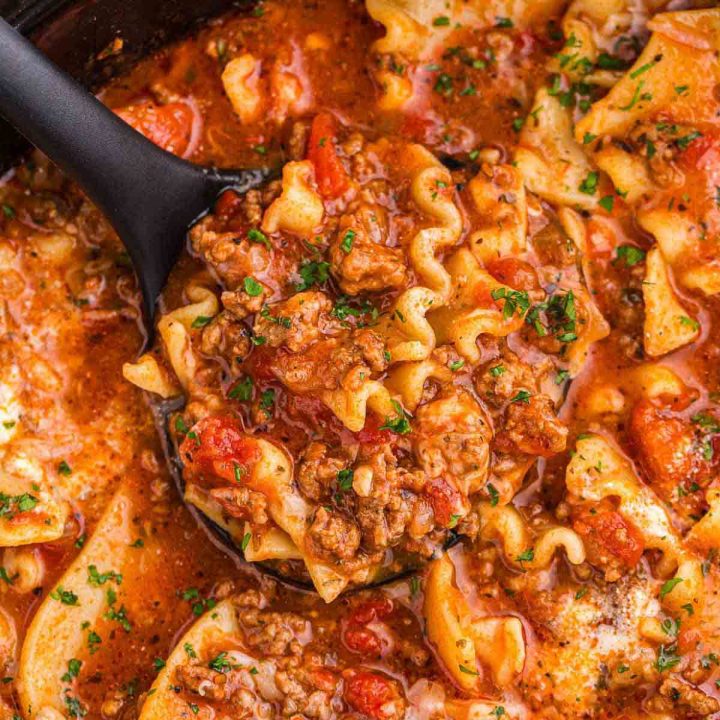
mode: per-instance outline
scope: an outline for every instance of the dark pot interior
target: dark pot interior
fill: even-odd
[[[53,60],[91,89],[98,88],[108,79],[145,54],[189,32],[199,23],[222,12],[244,4],[242,0],[98,0],[0,0],[0,15],[27,35]],[[26,143],[4,122],[0,121],[0,172],[9,168],[27,148]],[[102,53],[119,36],[123,41],[122,53],[102,58]]]

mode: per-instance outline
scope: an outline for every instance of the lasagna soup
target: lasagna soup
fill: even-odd
[[[82,193],[38,155],[0,183],[0,665],[0,720],[131,719],[455,720],[596,718],[604,720],[720,718],[720,606],[716,606],[720,541],[720,155],[720,9],[699,0],[585,0],[266,0],[211,21],[189,38],[160,51],[105,87],[100,97],[127,122],[167,151],[204,165],[273,168],[276,178],[242,196],[229,187],[189,232],[187,245],[159,302],[154,344],[142,354],[138,289],[119,240]]]

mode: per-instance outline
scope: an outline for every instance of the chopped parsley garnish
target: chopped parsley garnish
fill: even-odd
[[[673,644],[668,646],[664,645],[660,645],[655,663],[655,667],[659,672],[663,672],[672,668],[679,664],[681,659],[679,655],[677,655],[677,646]]]
[[[209,324],[212,320],[212,317],[207,316],[199,315],[193,321],[191,325],[192,328],[197,329],[202,328]]]
[[[253,391],[253,380],[251,376],[246,376],[237,382],[231,389],[228,394],[228,398],[243,401],[248,401],[252,399]]]
[[[596,193],[599,177],[599,173],[596,171],[591,171],[581,183],[580,182],[579,189],[584,194],[592,195]]]
[[[603,52],[599,56],[597,60],[597,65],[600,69],[615,70],[620,70],[624,69],[626,65],[625,61],[620,58]]]
[[[58,465],[57,470],[59,474],[64,476],[68,476],[72,474],[72,469],[68,463],[63,459]]]
[[[611,213],[614,207],[614,195],[606,195],[599,200],[599,205],[605,210],[609,213]]]
[[[506,372],[506,368],[502,365],[497,365],[490,368],[489,372],[492,377],[498,377],[502,375],[502,374]]]
[[[640,248],[630,245],[621,245],[616,250],[616,256],[618,260],[622,260],[629,268],[643,261],[646,256],[646,251]]]
[[[0,518],[4,517],[10,520],[18,513],[28,512],[34,509],[37,505],[39,501],[36,497],[28,493],[24,493],[20,495],[10,496],[0,492]]]
[[[248,295],[252,297],[256,297],[262,294],[263,288],[261,284],[256,281],[252,276],[246,276],[243,281],[243,286],[245,291]]]
[[[347,254],[351,252],[354,240],[356,236],[356,232],[352,229],[348,229],[344,234],[341,241],[340,246],[341,250]]]
[[[354,472],[351,468],[348,468],[338,471],[337,475],[338,489],[343,492],[350,490],[352,487],[354,476]]]
[[[239,666],[229,661],[227,652],[224,651],[220,653],[208,663],[208,667],[213,670],[220,673],[228,673],[231,669],[235,669]]]
[[[534,548],[529,548],[521,553],[521,554],[517,556],[516,561],[520,563],[527,562],[532,562],[534,559]]]
[[[1,205],[3,214],[9,219],[15,218],[15,211],[13,207],[4,203]]]
[[[51,598],[69,606],[78,606],[78,596],[73,592],[69,590],[65,590],[60,584],[54,591],[49,594]]]
[[[514,290],[504,287],[494,289],[491,293],[491,297],[495,300],[504,299],[503,312],[503,317],[507,319],[518,313],[521,317],[529,309],[530,305],[529,297],[527,292]]]
[[[392,400],[393,406],[397,414],[396,418],[386,417],[384,424],[380,426],[379,430],[389,430],[397,434],[404,435],[411,433],[411,428],[408,417],[410,417],[402,407],[396,400]]]
[[[126,633],[130,633],[132,630],[132,626],[127,617],[127,611],[123,604],[119,609],[112,607],[104,614],[105,619],[118,622]]]
[[[122,582],[122,575],[112,570],[105,573],[100,573],[95,565],[88,565],[88,583],[97,587],[101,586],[108,582],[113,581],[119,586]]]
[[[69,692],[66,688],[64,696],[64,700],[69,718],[81,718],[86,716],[88,711],[86,707],[82,705],[79,699],[69,694]]]
[[[514,28],[514,23],[510,18],[504,17],[496,17],[495,26],[499,28]]]
[[[304,291],[317,284],[319,285],[325,283],[329,278],[329,263],[325,262],[319,262],[312,261],[304,263],[299,270],[302,281],[295,286],[298,292]]]
[[[275,389],[269,389],[262,392],[260,396],[260,406],[263,410],[267,411],[271,410],[274,404],[275,400]]]
[[[67,666],[67,672],[62,675],[61,678],[62,681],[68,683],[72,682],[73,679],[78,677],[82,664],[81,660],[73,658],[68,661]]]
[[[439,16],[434,18],[432,22],[433,26],[437,27],[444,26],[450,26],[450,18],[447,16]]]
[[[459,668],[459,669],[462,673],[475,676],[479,676],[478,672],[467,667],[461,664],[460,663]]]
[[[266,235],[263,234],[260,230],[254,229],[250,229],[247,234],[247,237],[249,241],[257,243],[262,244],[268,248],[266,249],[273,249]]]
[[[666,581],[661,587],[659,595],[660,599],[662,599],[672,591],[679,583],[683,582],[683,578],[674,577]]]
[[[241,543],[241,548],[243,552],[246,550],[251,540],[252,536],[250,532],[246,532],[243,536]]]
[[[516,394],[510,401],[512,403],[521,403],[528,404],[531,397],[531,393],[525,390],[519,390]]]
[[[498,491],[492,483],[487,483],[486,487],[490,500],[490,504],[493,508],[498,505],[500,496]]]
[[[463,359],[462,359],[455,361],[451,362],[449,366],[450,370],[454,372],[460,369],[464,366],[465,362]]]
[[[261,317],[268,320],[273,323],[281,326],[289,330],[292,326],[292,322],[291,318],[287,317],[279,316],[274,316],[271,314],[268,306],[264,305],[260,313]]]
[[[686,135],[676,139],[675,142],[678,147],[682,150],[686,150],[691,143],[698,138],[702,137],[702,133],[698,131],[692,131]]]

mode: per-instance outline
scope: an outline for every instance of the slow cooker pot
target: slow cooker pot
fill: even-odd
[[[189,33],[199,24],[211,17],[234,7],[242,7],[244,1],[216,0],[0,0],[0,15],[27,35],[54,61],[91,89],[95,89],[139,58],[170,41]],[[26,143],[6,124],[0,121],[0,172],[8,169],[27,148]],[[106,52],[118,38],[122,39],[122,51],[113,53]]]

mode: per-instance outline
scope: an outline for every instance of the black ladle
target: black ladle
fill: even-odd
[[[79,185],[112,224],[130,255],[142,292],[149,337],[152,331],[156,301],[185,242],[188,228],[213,202],[223,189],[231,187],[241,194],[263,183],[270,173],[265,169],[222,170],[197,166],[161,149],[133,129],[46,57],[8,23],[0,18],[0,114]]]
[[[230,188],[241,194],[264,183],[276,171],[266,168],[228,170],[200,167],[162,150],[133,129],[49,60],[18,32],[0,18],[0,114],[79,185],[110,221],[129,253],[142,291],[148,340],[152,337],[156,301],[185,242],[188,227],[209,208],[222,190]],[[179,406],[173,402],[158,404],[155,409],[164,436],[171,471],[183,491],[182,467],[175,444],[168,430],[167,419]],[[242,557],[242,553],[227,532],[202,513],[192,511],[231,553]],[[295,586],[308,587],[293,567],[289,576],[274,565],[262,563],[265,571]],[[400,578],[417,569],[408,566],[404,572],[386,577],[378,585]],[[457,542],[457,536],[452,532],[445,547]]]

